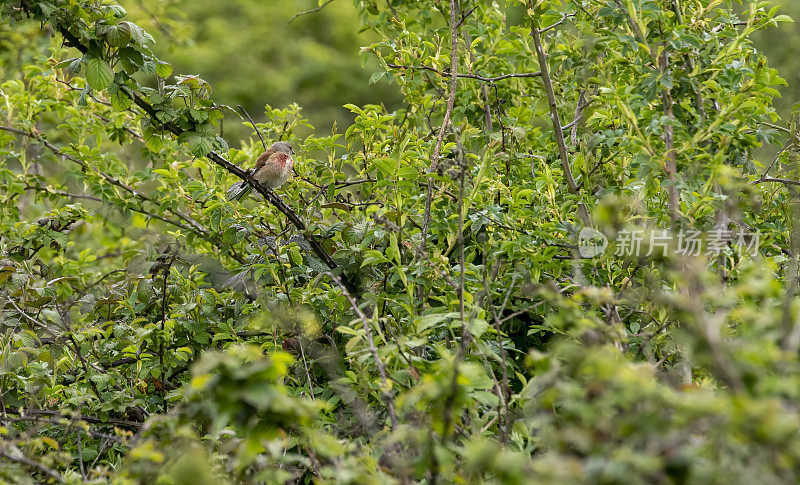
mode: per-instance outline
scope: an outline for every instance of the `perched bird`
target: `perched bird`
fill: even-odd
[[[279,187],[288,180],[291,176],[294,163],[292,156],[295,153],[291,144],[287,142],[280,141],[272,144],[270,148],[259,156],[254,167],[250,170],[249,174],[259,183],[271,189],[275,189]],[[252,186],[243,180],[228,188],[227,195],[228,200],[238,200],[247,195],[252,190]]]

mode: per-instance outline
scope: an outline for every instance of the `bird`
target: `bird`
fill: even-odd
[[[286,182],[291,176],[294,163],[292,156],[295,153],[291,144],[283,141],[279,141],[272,144],[270,148],[261,154],[258,158],[254,167],[248,173],[255,180],[261,184],[271,189],[276,189]],[[250,193],[252,187],[245,179],[228,188],[227,195],[228,200],[238,200]]]

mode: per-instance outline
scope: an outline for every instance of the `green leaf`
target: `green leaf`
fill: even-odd
[[[145,145],[147,149],[153,152],[159,152],[163,147],[163,141],[160,136],[152,132],[148,132],[146,131],[144,135],[145,137]]]
[[[150,46],[154,41],[153,37],[137,25],[131,22],[124,21],[119,24],[122,25],[126,25],[130,32],[132,38],[135,42],[141,46],[146,48]]]
[[[113,108],[119,111],[123,111],[129,109],[132,103],[130,98],[121,90],[112,88],[110,94],[108,98]]]
[[[142,66],[144,59],[141,53],[131,47],[123,47],[118,52],[118,56],[123,67],[126,72],[131,73],[135,72]]]
[[[173,71],[173,67],[169,64],[165,62],[158,62],[156,69],[156,74],[163,78],[169,77]]]
[[[297,266],[301,266],[303,263],[303,259],[299,249],[295,247],[292,247],[289,253],[292,263],[296,265]]]
[[[364,259],[361,265],[361,267],[384,263],[389,261],[380,251],[374,250],[367,250]]]
[[[473,338],[480,338],[485,332],[489,326],[488,322],[482,319],[475,318],[467,321],[466,325],[471,334]]]
[[[187,142],[190,150],[193,155],[199,157],[204,156],[211,152],[213,148],[212,142],[208,139],[202,136],[195,133],[189,136]]]
[[[377,73],[373,73],[369,80],[369,85],[374,84],[378,82],[381,78],[383,78],[386,73],[384,72],[375,72]]]
[[[396,160],[389,158],[374,158],[373,162],[384,174],[391,177],[395,175],[397,167]]]
[[[76,73],[80,72],[81,69],[84,62],[84,58],[76,58],[69,63],[68,70],[72,73]]]
[[[114,17],[118,18],[122,18],[126,16],[127,14],[126,10],[122,7],[118,5],[109,5],[107,8],[112,11]]]
[[[54,67],[54,68],[59,69],[69,66],[73,62],[78,59],[82,59],[80,58],[70,58],[57,63]]]
[[[97,58],[91,58],[86,61],[86,79],[88,84],[92,89],[100,91],[109,87],[113,81],[114,73],[110,66],[103,60],[98,58]]]
[[[129,29],[125,28],[125,26],[110,26],[105,34],[106,40],[111,47],[116,47],[118,48],[123,47],[128,44],[131,38]]]
[[[386,255],[392,260],[396,262],[398,265],[401,264],[399,247],[398,245],[397,238],[396,234],[392,233],[390,235],[390,244],[386,251]]]
[[[414,319],[414,325],[418,333],[421,333],[427,329],[449,319],[456,318],[460,315],[454,312],[450,312],[448,313],[441,313],[419,316]]]

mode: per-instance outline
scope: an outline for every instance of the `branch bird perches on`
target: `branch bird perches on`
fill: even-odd
[[[284,214],[289,221],[299,230],[317,257],[319,257],[332,272],[338,271],[338,266],[331,256],[322,246],[315,236],[309,232],[303,220],[271,190],[253,179],[250,174],[212,150],[206,154],[206,158],[243,180],[247,182],[271,204]],[[146,99],[126,86],[119,86],[121,91],[154,120],[158,120],[157,111]],[[55,28],[64,38],[67,44],[77,49],[84,54],[89,51],[88,47],[82,43],[78,37],[71,33],[66,26],[54,23]],[[171,133],[178,136],[185,132],[182,128],[171,122],[166,122],[161,125]],[[343,278],[343,282],[352,294],[358,294],[357,290],[347,278]]]

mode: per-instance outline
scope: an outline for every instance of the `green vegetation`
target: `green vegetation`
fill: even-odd
[[[766,2],[721,0],[592,0],[513,2],[401,0],[319,3],[321,9],[286,23],[294,13],[315,7],[304,2],[101,2],[86,0],[2,0],[0,38],[0,330],[0,479],[14,483],[796,483],[800,474],[800,229],[800,110],[776,95],[795,92],[755,46],[792,20]],[[253,126],[234,113],[236,103],[245,105],[264,141],[289,140],[297,152],[294,178],[274,192],[255,184],[252,197],[232,202],[225,195],[264,150]],[[368,65],[360,71],[355,44],[361,41]],[[279,40],[260,42],[274,28]]]
[[[171,2],[131,2],[131,16],[147,26],[156,40],[153,49],[158,56],[171,62],[179,73],[198,73],[214,87],[214,101],[235,107],[240,104],[253,114],[263,111],[264,104],[284,108],[294,103],[300,105],[320,132],[329,132],[333,122],[346,127],[354,117],[340,106],[347,102],[359,105],[384,103],[390,110],[401,101],[396,88],[385,82],[370,86],[369,79],[377,64],[374,60],[359,54],[360,47],[377,39],[367,31],[359,34],[360,24],[357,9],[349,2],[336,2],[317,12],[293,18],[297,13],[311,10],[317,5],[314,0],[294,1],[272,1],[234,0],[222,2],[203,0],[182,0]],[[248,135],[248,131],[238,128],[238,118],[231,116],[225,128],[233,142]]]

